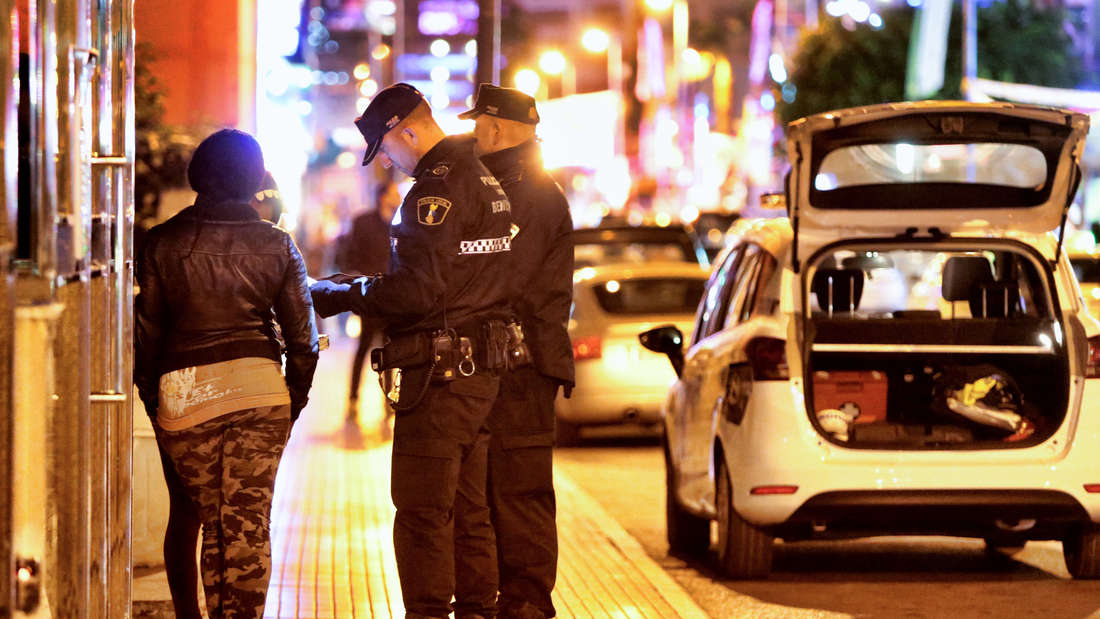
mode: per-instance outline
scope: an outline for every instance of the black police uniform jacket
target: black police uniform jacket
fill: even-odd
[[[509,258],[512,264],[511,275],[515,284],[514,308],[523,325],[525,337],[533,356],[536,369],[541,373],[560,382],[568,388],[574,384],[574,370],[572,350],[567,327],[572,300],[574,259],[573,226],[568,204],[562,189],[544,170],[537,140],[533,139],[519,145],[483,156],[481,160],[500,182],[512,205],[512,217],[518,229]]]
[[[409,333],[451,328],[475,328],[485,320],[508,318],[509,266],[501,255],[511,249],[511,205],[496,181],[473,153],[473,140],[463,136],[447,136],[420,159],[413,173],[415,181],[390,224],[390,266],[388,272],[380,277],[361,278],[348,285],[332,285],[322,280],[310,288],[322,316],[348,310],[385,323],[387,336],[394,338]]]
[[[134,380],[149,415],[156,415],[160,375],[174,370],[246,357],[261,357],[282,361],[279,326],[286,351],[285,377],[291,400],[292,415],[294,419],[306,404],[318,357],[318,339],[303,259],[290,234],[266,221],[247,203],[206,203],[200,198],[197,203],[150,230],[137,264],[138,295],[135,301],[135,357]]]

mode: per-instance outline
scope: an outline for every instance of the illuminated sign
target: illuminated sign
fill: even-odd
[[[431,36],[448,35],[473,35],[477,34],[479,9],[476,0],[424,0],[418,3],[419,14],[417,23],[420,33]]]

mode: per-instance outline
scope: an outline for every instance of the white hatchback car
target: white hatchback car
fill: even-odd
[[[665,403],[668,540],[674,553],[704,553],[710,545],[710,521],[718,520],[717,553],[721,569],[732,578],[766,577],[770,569],[774,538],[800,540],[891,534],[944,534],[984,538],[990,548],[1017,546],[1034,539],[1061,539],[1070,574],[1079,578],[1100,578],[1100,329],[1086,311],[1072,269],[1055,235],[1076,188],[1088,117],[1063,110],[1000,103],[917,102],[848,109],[801,119],[789,125],[788,218],[737,222],[732,242],[716,261],[689,339],[673,326],[655,328],[640,336],[645,347],[667,353],[679,377]]]
[[[582,426],[648,426],[656,432],[663,401],[676,376],[662,356],[639,346],[638,334],[657,325],[668,323],[686,328],[690,325],[708,275],[708,269],[692,262],[642,262],[583,267],[574,272],[574,300],[569,323],[575,363],[576,385],[568,399],[559,394],[555,407],[558,445],[567,445],[578,441]]]

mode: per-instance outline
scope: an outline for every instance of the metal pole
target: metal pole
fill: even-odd
[[[9,266],[15,246],[15,217],[17,209],[17,175],[18,141],[16,115],[18,94],[15,77],[18,70],[19,33],[14,0],[0,0],[0,40],[10,42],[0,52],[0,567],[4,571],[0,579],[0,616],[14,616],[15,571],[12,539],[13,467],[13,440],[14,398],[13,387],[15,278]]]
[[[974,82],[977,77],[977,9],[975,0],[962,0],[963,20],[963,58],[961,90],[965,101],[975,101]]]
[[[500,0],[479,0],[478,32],[476,37],[477,45],[477,57],[476,80],[478,84],[483,83],[500,84],[500,69],[499,65],[500,49],[500,18],[501,4]]]

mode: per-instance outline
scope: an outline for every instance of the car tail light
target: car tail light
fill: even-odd
[[[1100,378],[1100,335],[1088,338],[1088,357],[1086,371],[1086,378]]]
[[[574,339],[572,344],[574,360],[597,359],[602,356],[602,342],[600,336],[588,336]]]
[[[748,359],[753,371],[753,379],[757,381],[766,380],[789,380],[789,372],[785,352],[785,341],[780,339],[768,337],[758,337],[749,341],[746,347]]]
[[[773,486],[759,486],[751,489],[750,494],[755,495],[786,495],[793,494],[798,490],[798,486],[790,485],[777,485]]]
[[[1084,484],[1084,489],[1089,493],[1100,493],[1100,483],[1092,483],[1088,484]]]

